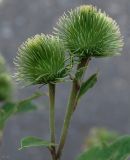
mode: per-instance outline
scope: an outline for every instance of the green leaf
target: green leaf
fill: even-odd
[[[7,103],[3,105],[0,109],[0,129],[3,129],[4,125],[6,121],[11,115],[15,113],[16,109],[16,105],[13,103]]]
[[[76,159],[79,160],[124,160],[128,159],[128,158],[130,155],[130,136],[124,136],[119,138],[115,141],[115,142],[109,145],[102,147],[96,146],[91,148],[82,154]]]
[[[37,109],[37,106],[31,102],[33,100],[41,96],[43,94],[39,93],[36,92],[35,94],[30,97],[19,102],[13,103],[6,103],[1,107],[0,108],[0,129],[1,131],[4,127],[6,120],[8,120],[8,118],[9,118],[13,115],[17,113],[27,112],[32,111]]]
[[[82,97],[80,96],[82,96],[91,88],[96,84],[97,80],[97,75],[99,74],[96,73],[92,75],[92,77],[91,75],[89,79],[84,82],[83,83],[81,87],[78,95],[78,99]]]
[[[17,113],[27,112],[32,111],[37,109],[36,105],[34,104],[30,101],[22,103],[17,104],[15,103],[5,103],[0,109],[0,129],[2,130],[4,127],[5,123],[11,116],[16,114]]]
[[[36,147],[42,147],[40,146],[49,147],[54,146],[54,144],[47,141],[43,141],[41,138],[35,137],[26,137],[22,139],[21,142],[21,146],[19,150],[21,150],[25,148]]]

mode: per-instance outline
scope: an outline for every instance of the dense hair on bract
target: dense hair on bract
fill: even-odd
[[[83,5],[69,12],[64,14],[59,20],[55,28],[54,27],[54,32],[63,42],[66,48],[68,49],[74,54],[79,57],[104,57],[109,56],[116,55],[120,54],[123,46],[123,40],[118,26],[116,22],[105,13],[93,6],[89,5]]]
[[[35,35],[34,37],[30,38],[26,41],[19,47],[17,56],[14,62],[16,66],[16,72],[15,76],[17,80],[18,81],[22,81],[27,84],[39,84],[56,83],[59,79],[63,78],[67,75],[68,71],[68,65],[66,64],[64,51],[65,52],[64,48],[58,37],[53,36],[49,35],[46,36],[43,34],[39,35]]]

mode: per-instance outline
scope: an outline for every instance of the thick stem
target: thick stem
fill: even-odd
[[[67,110],[65,116],[63,127],[61,135],[60,141],[57,152],[57,156],[58,160],[60,159],[62,152],[63,149],[65,144],[66,139],[68,132],[69,127],[71,120],[71,118],[75,109],[76,101],[77,98],[76,98],[80,89],[80,88],[85,71],[84,73],[84,70],[78,80],[76,79],[73,80],[72,88],[70,96],[68,105]],[[82,59],[80,63],[77,68],[77,73],[78,71],[78,70],[84,67],[88,64],[89,59]]]
[[[55,84],[49,84],[49,92],[50,106],[50,111],[49,120],[50,122],[49,121],[50,125],[50,135],[51,143],[55,144]],[[56,155],[55,152],[55,146],[51,148],[51,152],[52,158],[54,160],[56,160],[55,155]]]
[[[76,82],[73,82],[72,89],[70,97],[68,106],[64,121],[63,129],[62,130],[60,141],[57,153],[57,157],[60,158],[62,151],[64,147],[65,142],[67,135],[69,126],[73,112],[73,107],[75,103],[75,99],[77,95],[77,90],[78,90]]]

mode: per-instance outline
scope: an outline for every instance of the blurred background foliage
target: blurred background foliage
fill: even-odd
[[[96,128],[91,128],[88,134],[88,135],[85,140],[84,147],[86,149],[90,148],[94,146],[101,146],[109,144],[113,142],[118,138],[120,134],[114,131],[109,131],[108,129],[104,128],[98,128],[94,127]]]
[[[89,130],[95,126],[102,128],[106,127],[110,130],[116,131],[122,134],[130,134],[130,112],[129,101],[130,89],[129,85],[130,81],[130,76],[129,72],[130,64],[129,62],[130,56],[129,52],[130,48],[130,23],[129,19],[130,11],[130,0],[111,0],[107,1],[101,0],[50,0],[0,0],[0,51],[6,60],[8,71],[12,76],[14,72],[14,67],[13,60],[16,55],[17,49],[21,43],[30,37],[38,33],[51,33],[53,27],[56,23],[58,19],[63,13],[63,12],[82,4],[92,4],[106,11],[111,17],[115,19],[120,26],[125,42],[124,50],[122,56],[118,57],[102,59],[93,59],[88,70],[88,74],[87,77],[97,69],[99,70],[99,79],[96,87],[89,92],[86,96],[84,96],[74,116],[66,145],[65,152],[63,156],[63,160],[70,159],[74,159],[83,149],[82,147],[85,142],[85,138],[88,134]],[[2,153],[1,155],[10,159],[28,160],[28,158],[32,160],[39,160],[44,159],[49,160],[48,154],[47,150],[39,149],[30,149],[23,151],[18,151],[20,139],[23,137],[30,135],[39,136],[47,140],[49,136],[48,119],[48,100],[45,96],[34,102],[39,106],[39,109],[34,112],[30,112],[26,114],[22,114],[14,116],[7,123],[5,130],[5,134],[3,138]],[[66,101],[70,87],[69,83],[64,84],[59,84],[57,88],[57,95],[56,110],[57,108],[56,122],[58,130],[56,135],[59,135],[61,127],[66,104]],[[21,99],[24,99],[31,96],[34,91],[35,87],[29,87],[21,89],[21,85],[16,87],[14,83],[15,89],[13,99],[15,102]],[[43,92],[48,88],[44,87],[36,90]]]
[[[12,87],[12,83],[11,74],[10,76],[6,69],[6,66],[4,58],[3,59],[2,55],[0,55],[0,101],[5,101],[11,98]]]
[[[7,70],[6,62],[3,56],[1,54],[0,57],[0,148],[2,147],[4,131],[4,129],[6,125],[6,121],[12,116],[18,113],[22,113],[35,110],[37,109],[37,107],[36,105],[32,103],[32,99],[33,100],[41,96],[41,94],[40,93],[36,93],[32,96],[20,101],[16,102],[13,99],[13,90],[14,92],[13,84],[11,76]]]

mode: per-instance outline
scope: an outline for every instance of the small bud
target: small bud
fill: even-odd
[[[78,57],[103,57],[117,55],[122,51],[123,44],[123,40],[118,26],[117,23],[103,12],[103,13],[95,7],[87,5],[83,5],[83,6],[78,7],[75,9],[62,16],[57,24],[57,26],[55,29],[55,34],[60,37],[60,38],[63,42],[66,48],[68,49],[74,54]]]
[[[12,81],[10,75],[6,74],[8,73],[3,73],[1,74],[0,75],[0,101],[4,101],[9,99],[11,95],[12,87]]]

